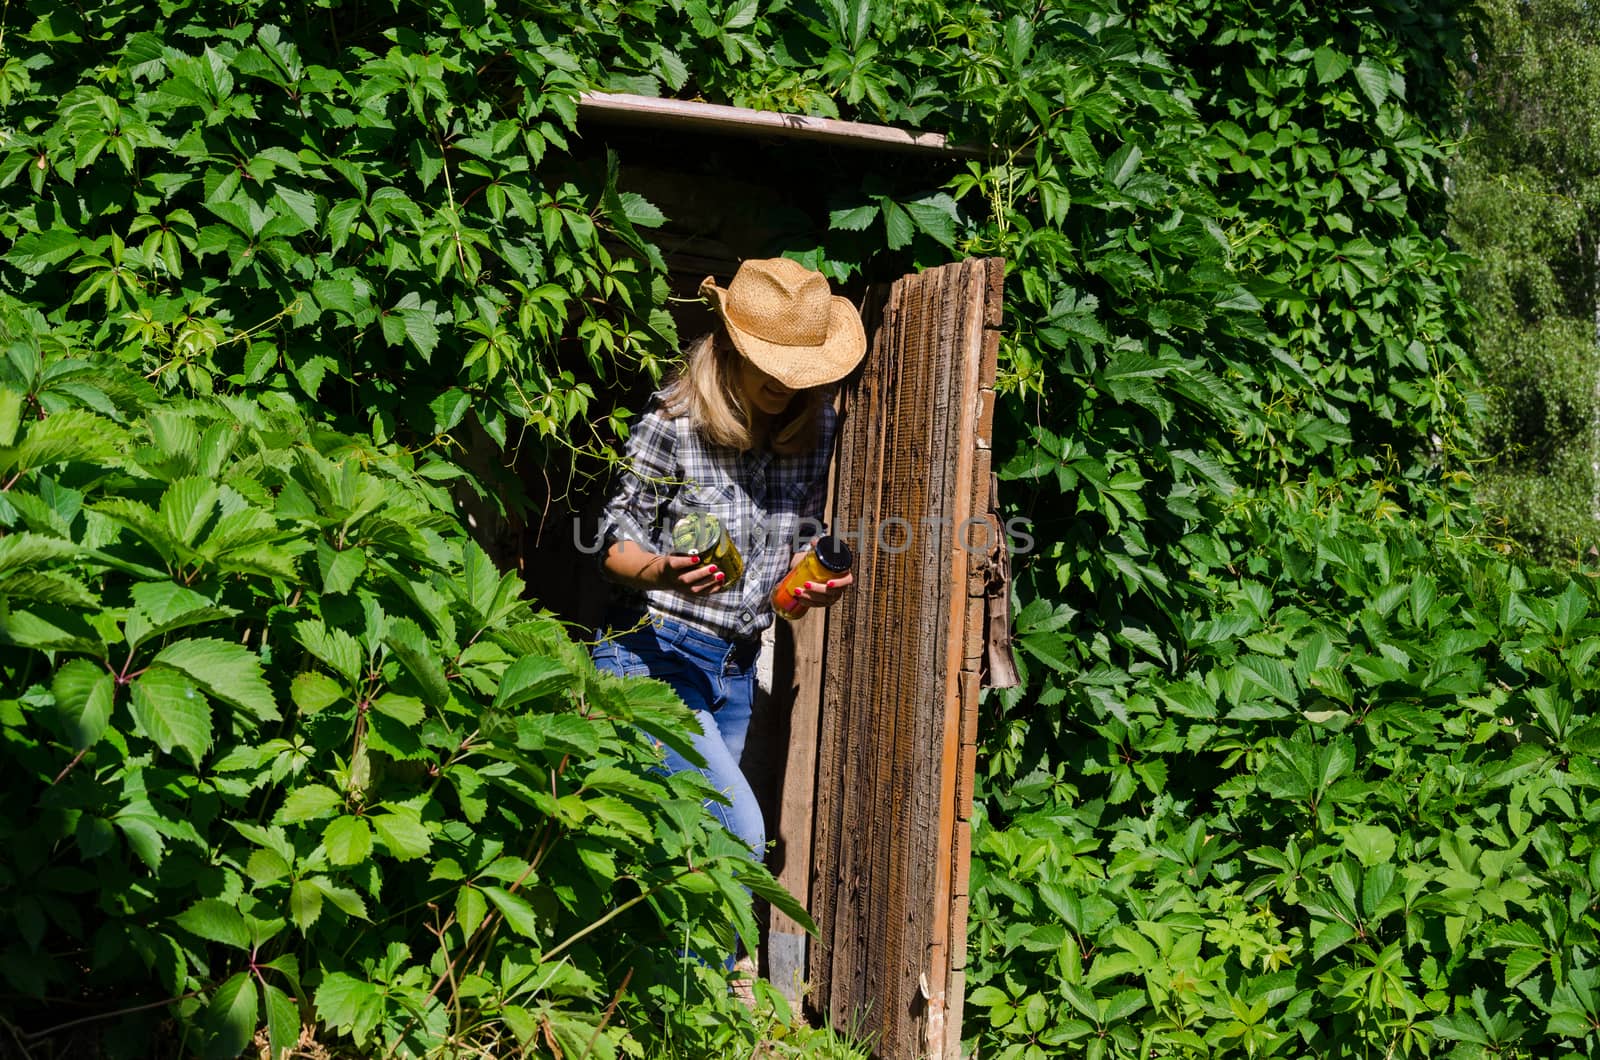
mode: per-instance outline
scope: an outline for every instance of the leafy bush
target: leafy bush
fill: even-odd
[[[1467,135],[1453,167],[1452,233],[1477,260],[1467,275],[1467,293],[1482,316],[1477,349],[1490,388],[1484,450],[1495,462],[1480,491],[1485,503],[1506,525],[1509,536],[1545,562],[1572,562],[1597,544],[1595,514],[1600,507],[1600,481],[1594,465],[1600,444],[1596,381],[1600,376],[1594,246],[1600,232],[1595,205],[1600,194],[1600,130],[1596,79],[1600,72],[1600,24],[1586,4],[1558,2],[1529,6],[1491,0],[1483,4],[1473,66],[1462,74],[1468,86],[1462,124]]]
[[[991,788],[993,811],[975,872],[974,949],[985,954],[986,982],[972,996],[1003,1056],[1048,1056],[1069,1048],[1110,1056],[1590,1055],[1600,1041],[1600,946],[1594,913],[1600,894],[1600,852],[1594,841],[1600,720],[1593,708],[1600,616],[1593,581],[1528,570],[1492,550],[1372,518],[1381,498],[1369,492],[1365,514],[1316,504],[1311,490],[1282,507],[1248,511],[1253,547],[1234,567],[1209,569],[1199,580],[1218,605],[1186,614],[1183,656],[1164,646],[1134,664],[1108,659],[1088,674],[1046,673],[1039,720],[1066,753],[1018,764],[1019,782]],[[1036,604],[1034,658],[1057,651],[1062,616]]]
[[[1036,38],[1037,84],[1085,84],[1116,120],[1085,128],[1103,163],[1058,170],[1072,212],[1053,225],[1044,193],[1002,244],[1023,281],[1007,308],[1021,335],[1010,364],[1048,405],[1011,405],[1009,477],[1045,546],[1020,564],[1017,628],[1029,671],[1027,688],[999,696],[986,737],[986,813],[976,832],[967,1034],[991,1057],[1150,1056],[1586,1055],[1595,1047],[1588,786],[1590,581],[1513,564],[1487,545],[1467,492],[1481,402],[1463,340],[1462,261],[1442,239],[1437,168],[1449,128],[1447,61],[1464,36],[1451,5],[1353,11],[1287,3],[1153,10],[1137,22],[1112,15]],[[1057,160],[1082,153],[1074,116],[1038,128]],[[1075,252],[1071,293],[1044,281],[1043,246],[1062,256]],[[1062,299],[1043,315],[1042,291]]]
[[[312,414],[387,440],[450,444],[468,419],[503,446],[513,436],[559,449],[581,430],[594,391],[557,354],[558,339],[572,338],[594,372],[651,369],[674,340],[660,258],[633,227],[659,222],[659,214],[635,196],[618,195],[613,177],[535,176],[547,154],[564,150],[574,132],[577,59],[534,22],[484,3],[406,2],[384,12],[356,2],[291,5],[270,2],[58,5],[41,1],[10,5],[33,19],[7,34],[3,87],[9,134],[0,146],[0,226],[14,243],[4,258],[11,287],[96,348],[116,348],[165,389],[266,391],[294,396]]]
[[[602,675],[556,621],[529,608],[516,575],[499,573],[454,520],[447,497],[401,450],[316,427],[289,401],[157,400],[151,386],[113,365],[42,352],[56,336],[33,314],[14,319],[0,370],[0,680],[6,805],[0,880],[10,931],[0,944],[0,973],[16,995],[115,1011],[173,998],[170,1049],[236,1056],[264,1023],[276,1056],[310,1022],[364,1050],[431,1055],[448,1044],[639,1056],[649,1042],[727,1043],[754,1034],[749,1020],[732,1016],[720,972],[682,954],[729,952],[732,926],[754,939],[748,889],[793,908],[766,872],[700,808],[709,791],[697,776],[654,773],[656,740],[686,750],[687,711],[665,685]],[[162,1013],[148,1010],[106,1036],[145,1056]]]

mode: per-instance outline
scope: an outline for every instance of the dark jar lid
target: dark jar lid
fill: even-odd
[[[849,571],[853,563],[853,554],[843,540],[831,535],[819,538],[813,545],[813,549],[820,563],[826,568],[835,573],[843,573]]]

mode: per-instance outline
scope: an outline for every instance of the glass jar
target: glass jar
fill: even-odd
[[[771,600],[775,613],[781,617],[792,620],[799,618],[811,607],[797,596],[796,592],[810,582],[826,582],[849,572],[853,563],[852,551],[841,539],[829,535],[817,539],[798,564],[779,584],[772,593]]]
[[[744,571],[744,562],[730,536],[715,515],[707,512],[692,512],[683,516],[674,524],[672,538],[674,551],[681,554],[699,555],[701,567],[713,563],[724,575],[723,587],[731,586],[740,580]]]

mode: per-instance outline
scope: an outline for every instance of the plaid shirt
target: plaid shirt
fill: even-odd
[[[637,605],[732,641],[756,637],[774,620],[769,595],[788,570],[796,551],[819,532],[837,420],[833,407],[823,403],[817,448],[803,455],[777,455],[767,449],[743,451],[709,442],[683,417],[672,417],[664,410],[659,392],[629,433],[624,470],[600,520],[603,548],[618,540],[633,541],[656,553],[671,552],[671,526],[687,512],[711,512],[731,536],[746,566],[742,579],[731,587],[702,597],[661,590],[632,594]]]

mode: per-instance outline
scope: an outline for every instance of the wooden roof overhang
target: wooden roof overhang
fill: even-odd
[[[796,139],[852,147],[948,157],[982,157],[982,148],[952,143],[944,134],[903,129],[896,127],[700,102],[621,93],[586,91],[579,96],[579,116],[608,122],[705,133]]]

